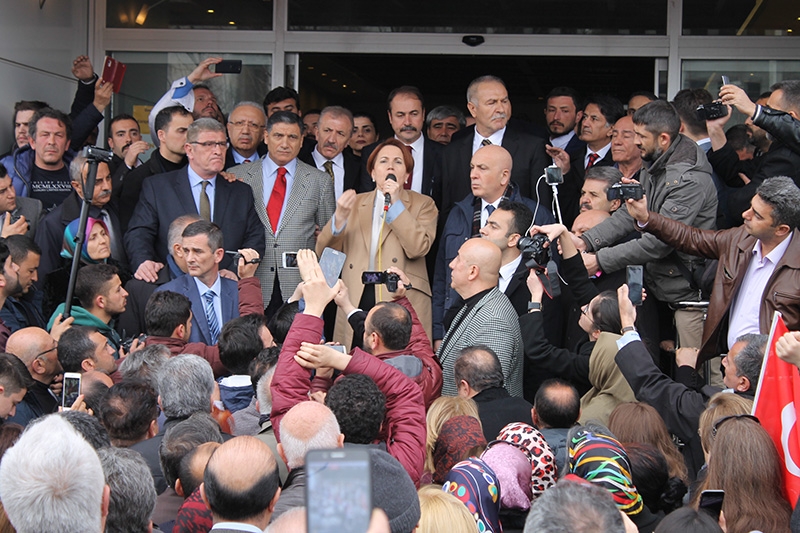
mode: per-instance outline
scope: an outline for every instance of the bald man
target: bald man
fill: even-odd
[[[579,237],[586,231],[596,226],[612,215],[608,211],[592,209],[580,213],[575,219],[572,226],[572,233]]]
[[[34,383],[28,390],[22,401],[17,406],[15,415],[7,420],[25,426],[32,420],[56,411],[59,403],[55,396],[50,392],[49,387],[57,376],[61,374],[63,370],[57,356],[57,343],[49,333],[43,329],[36,327],[29,327],[18,330],[9,336],[6,346],[6,351],[16,356],[23,362],[33,378]]]
[[[281,492],[277,463],[270,449],[266,444],[252,436],[240,436],[222,444],[212,455],[207,464],[201,489],[202,498],[212,513],[215,533],[229,533],[245,531],[252,531],[252,525],[263,531],[268,526],[275,505]]]
[[[451,289],[449,264],[453,261],[461,245],[469,238],[479,236],[489,217],[504,199],[522,203],[535,213],[534,223],[539,226],[556,222],[550,211],[541,204],[537,210],[536,202],[521,195],[516,185],[511,179],[513,162],[511,154],[500,145],[488,145],[480,148],[474,153],[470,162],[470,177],[471,193],[451,208],[439,240],[439,246],[434,273],[432,301],[433,335],[436,349],[446,330],[444,323],[452,321],[455,311],[460,305],[456,291]]]
[[[274,509],[274,518],[276,519],[291,509],[305,505],[305,487],[306,483],[305,466],[305,454],[312,449],[330,449],[343,447],[345,437],[341,432],[336,416],[326,405],[313,401],[304,401],[292,407],[280,421],[280,430],[281,442],[277,444],[278,453],[289,469],[289,475],[283,486],[281,495]]]
[[[451,271],[451,286],[464,302],[451,323],[445,325],[447,330],[437,352],[437,356],[443,368],[443,383],[442,396],[455,396],[458,392],[454,374],[455,363],[462,349],[471,346],[481,345],[490,348],[497,354],[502,366],[505,387],[512,396],[522,397],[523,358],[522,343],[517,314],[507,297],[497,288],[501,263],[501,251],[497,245],[485,239],[468,239],[460,248],[456,256],[449,264]]]

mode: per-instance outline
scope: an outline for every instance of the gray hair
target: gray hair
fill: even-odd
[[[352,112],[348,109],[344,107],[340,106],[326,106],[320,113],[319,121],[321,121],[324,116],[329,116],[333,118],[347,118],[351,125],[351,131],[354,126],[354,118]]]
[[[791,178],[783,176],[779,176],[766,179],[759,186],[756,191],[760,198],[772,207],[773,226],[784,224],[789,225],[791,232],[800,226],[800,190]]]
[[[265,531],[265,533],[304,533],[307,531],[306,514],[306,506],[292,508],[283,513],[274,520]]]
[[[201,132],[219,132],[227,135],[225,128],[220,122],[212,118],[206,117],[195,120],[188,126],[187,131],[186,143],[191,143],[196,142]]]
[[[476,90],[478,85],[482,83],[493,82],[498,83],[506,87],[505,82],[500,78],[496,76],[492,75],[485,75],[474,79],[470,83],[467,89],[467,101],[474,104],[478,103],[474,101],[475,95]]]
[[[190,214],[180,216],[173,220],[168,229],[168,245],[169,253],[172,254],[174,245],[177,244],[181,244],[182,240],[182,233],[188,225],[202,219],[199,215]]]
[[[339,424],[333,412],[330,412],[313,436],[309,440],[305,441],[291,434],[290,428],[284,424],[282,419],[280,426],[280,433],[282,448],[287,460],[286,463],[289,470],[304,465],[305,457],[308,451],[318,449],[326,449],[337,448],[339,437],[341,433]]]
[[[623,175],[618,169],[610,166],[593,166],[586,172],[584,180],[595,180],[604,182],[606,191],[613,185],[621,182]]]
[[[211,404],[211,398],[214,388],[214,381],[213,372],[209,363],[197,355],[181,354],[166,361],[158,373],[158,390],[161,400],[161,406],[166,418],[178,418],[191,416],[195,412],[210,412]]]
[[[256,397],[259,404],[259,412],[263,415],[269,415],[272,410],[272,401],[271,384],[277,365],[273,365],[258,380],[256,388]]]
[[[101,510],[105,480],[98,455],[88,442],[80,436],[66,420],[56,415],[48,415],[44,420],[26,429],[16,444],[6,452],[0,465],[0,491],[4,508],[17,533],[64,533],[78,531],[101,531]]]
[[[625,533],[625,528],[622,517],[609,492],[598,487],[570,481],[560,481],[553,487],[545,491],[533,502],[525,524],[524,533],[591,533],[599,531],[606,533]]]
[[[154,344],[137,351],[129,354],[118,367],[123,379],[129,379],[138,378],[146,381],[152,386],[155,391],[158,391],[158,374],[161,368],[171,356],[169,349],[165,345],[159,344]]]
[[[764,358],[765,347],[768,340],[768,336],[763,334],[746,334],[737,338],[735,342],[747,342],[746,346],[735,356],[734,361],[737,371],[737,377],[745,376],[750,382],[750,390],[755,391],[759,381],[762,365]]]
[[[466,121],[464,113],[455,107],[448,105],[440,105],[430,111],[427,115],[425,123],[426,128],[430,127],[432,120],[442,120],[449,117],[454,117],[457,119],[460,128],[466,127]]]
[[[117,533],[147,533],[156,502],[156,493],[151,472],[145,461],[139,453],[129,449],[108,447],[97,451],[104,471],[106,484],[110,486],[110,501],[105,531]]]
[[[258,103],[251,101],[243,101],[236,104],[233,108],[228,116],[229,116],[237,109],[243,107],[252,107],[258,110],[265,124],[267,119],[266,114],[262,105]]]
[[[84,156],[82,150],[75,155],[75,156],[71,162],[69,168],[69,172],[70,178],[72,182],[78,182],[82,183],[83,178],[82,175],[83,169],[87,162],[87,158]]]

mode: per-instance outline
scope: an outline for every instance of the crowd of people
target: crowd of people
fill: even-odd
[[[423,94],[411,84],[391,90],[386,105],[393,138],[378,139],[376,117],[340,106],[301,111],[298,93],[289,87],[272,88],[262,102],[244,101],[222,110],[212,89],[218,58],[207,58],[156,102],[148,119],[152,144],[143,141],[139,122],[127,114],[106,117],[113,84],[98,77],[88,56],[79,56],[72,65],[78,88],[69,114],[32,99],[14,105],[14,145],[0,160],[0,461],[0,532],[314,531],[312,524],[369,521],[369,532],[603,532],[800,532],[786,491],[778,448],[752,413],[774,312],[779,312],[790,331],[777,342],[777,356],[800,368],[800,81],[781,81],[753,102],[736,84],[680,90],[671,102],[641,90],[624,103],[614,96],[555,86],[545,98],[544,127],[514,118],[507,87],[497,75],[477,76],[466,89],[466,111],[456,102],[427,111]],[[306,456],[312,449],[338,452],[370,478],[337,477],[316,500],[322,467]],[[83,149],[105,116],[109,156]],[[704,120],[702,110],[715,106],[727,111],[719,118]],[[726,126],[737,113],[746,118],[744,126]],[[643,278],[627,279],[633,265]],[[80,378],[79,396],[69,396]]]

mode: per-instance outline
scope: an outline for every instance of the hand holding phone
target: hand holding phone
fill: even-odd
[[[628,296],[631,302],[635,306],[639,306],[642,304],[643,274],[643,266],[639,265],[629,265],[627,268],[627,283],[629,291]]]
[[[306,486],[307,530],[316,533],[364,533],[368,529],[372,512],[371,468],[369,451],[364,449],[339,448],[334,450],[313,450],[308,452],[305,462],[307,481]]]
[[[61,406],[63,410],[70,410],[73,405],[81,393],[81,373],[76,373],[69,372],[64,373],[63,382]]]

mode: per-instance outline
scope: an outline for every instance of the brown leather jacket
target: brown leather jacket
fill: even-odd
[[[720,231],[702,230],[686,225],[651,212],[645,230],[676,249],[695,255],[719,259],[703,335],[703,343],[698,360],[698,366],[705,360],[726,351],[729,309],[733,298],[741,285],[751,259],[756,239],[747,233],[745,226]],[[774,311],[780,311],[790,331],[800,329],[800,232],[795,228],[789,247],[777,265],[765,288],[759,307],[760,333],[769,334]]]

